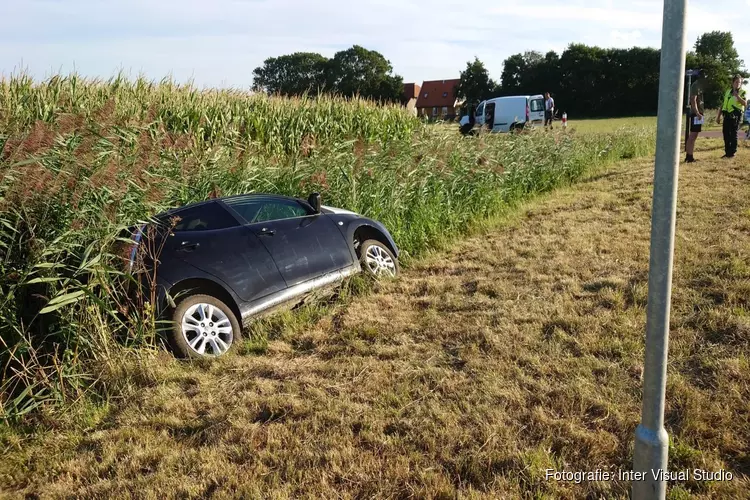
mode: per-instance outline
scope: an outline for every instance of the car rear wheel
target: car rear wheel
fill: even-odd
[[[172,316],[173,326],[168,335],[170,344],[176,356],[183,358],[214,358],[225,354],[240,337],[240,326],[236,317],[229,306],[217,298],[207,295],[193,295],[182,300],[175,309]]]
[[[376,240],[365,240],[360,247],[360,262],[361,266],[366,273],[377,278],[384,277],[396,277],[399,272],[399,265],[397,259],[386,245]]]

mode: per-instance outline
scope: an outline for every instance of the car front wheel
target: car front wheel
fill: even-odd
[[[194,295],[186,298],[179,303],[172,316],[173,326],[168,335],[170,344],[176,356],[183,358],[213,358],[225,354],[240,337],[240,326],[234,313],[225,303],[210,295]]]
[[[396,277],[399,272],[399,265],[397,259],[386,245],[376,240],[365,240],[360,247],[360,262],[361,266],[366,273],[377,278],[384,277]]]

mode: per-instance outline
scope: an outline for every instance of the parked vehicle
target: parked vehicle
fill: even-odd
[[[507,132],[521,129],[527,126],[543,125],[544,119],[544,95],[539,95],[515,96],[497,97],[481,102],[475,110],[475,121],[477,127],[485,127],[493,132]],[[468,124],[468,115],[461,118],[461,125]]]
[[[146,269],[156,270],[157,306],[160,315],[172,320],[173,326],[167,333],[167,339],[175,354],[181,357],[214,357],[226,353],[239,340],[242,322],[285,305],[299,304],[310,292],[339,282],[345,277],[363,270],[374,276],[395,276],[399,273],[398,249],[388,230],[380,223],[349,211],[320,205],[320,195],[313,193],[307,201],[289,197],[265,194],[251,194],[220,198],[184,206],[156,216],[154,223],[137,228],[130,257],[130,267],[135,264],[138,247]],[[160,249],[155,257],[150,257],[148,249]]]

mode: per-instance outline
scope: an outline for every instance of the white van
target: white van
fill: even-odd
[[[491,132],[507,132],[517,128],[522,128],[527,124],[532,126],[544,124],[544,95],[532,95],[530,96],[510,96],[493,98],[482,102],[476,108],[475,117],[477,126],[491,125]]]

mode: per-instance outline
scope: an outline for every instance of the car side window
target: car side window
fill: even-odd
[[[303,206],[296,202],[289,200],[272,200],[264,203],[255,216],[253,223],[301,217],[307,216],[308,212]]]
[[[209,203],[199,206],[186,209],[165,218],[167,223],[174,217],[180,218],[172,230],[176,231],[206,231],[210,230],[223,229],[238,225],[236,219],[222,207],[215,203]]]
[[[225,200],[225,202],[241,215],[248,223],[255,223],[299,217],[303,217],[309,215],[308,210],[300,204],[293,200],[259,199],[246,199],[244,200]]]

